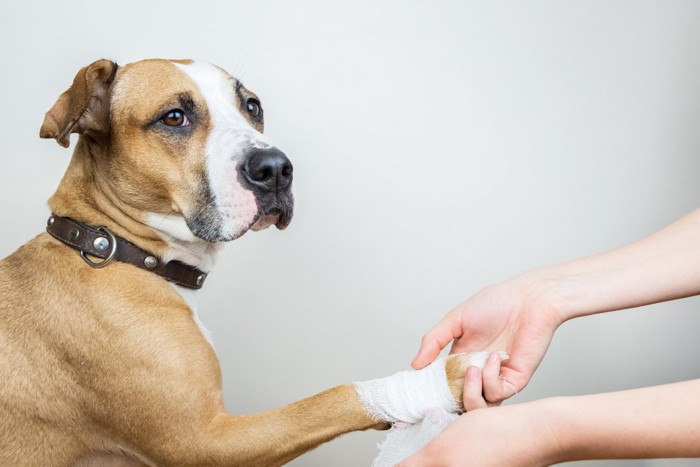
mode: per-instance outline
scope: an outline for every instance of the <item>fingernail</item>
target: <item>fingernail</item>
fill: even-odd
[[[411,363],[411,365],[414,369],[418,369],[420,368],[418,364],[420,360],[420,355],[416,355],[413,359]]]
[[[491,363],[500,362],[500,356],[497,352],[493,352],[489,355],[488,359],[488,363]]]

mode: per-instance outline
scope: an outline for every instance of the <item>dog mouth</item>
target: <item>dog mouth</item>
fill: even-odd
[[[274,206],[273,208],[267,209],[258,215],[256,219],[251,226],[249,230],[256,231],[263,230],[273,225],[279,230],[283,230],[291,223],[292,214],[289,209],[282,209]]]
[[[190,218],[186,218],[187,225],[192,233],[197,237],[207,242],[226,242],[234,240],[242,236],[248,231],[259,231],[274,225],[280,230],[284,229],[290,224],[293,214],[293,198],[270,200],[258,208],[257,212],[250,221],[229,233],[224,233],[224,217],[213,209],[207,209],[200,211],[198,215]]]
[[[267,228],[273,225],[277,226],[280,222],[281,214],[280,212],[273,212],[258,217],[258,219],[251,225],[250,230],[255,231],[259,231]]]

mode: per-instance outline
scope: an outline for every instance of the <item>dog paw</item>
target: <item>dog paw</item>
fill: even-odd
[[[474,366],[483,369],[490,352],[484,351],[476,352],[453,354],[446,357],[445,364],[445,371],[450,391],[460,411],[465,410],[462,403],[464,386],[464,379],[466,371],[469,366]],[[506,352],[499,352],[502,362],[510,358]]]
[[[457,354],[438,359],[423,369],[403,371],[386,378],[355,383],[355,388],[365,408],[375,419],[393,422],[416,423],[424,418],[428,410],[436,407],[451,413],[463,411],[462,394],[466,369],[472,365],[483,368],[490,352],[475,352],[468,354]],[[503,352],[502,358],[508,358]]]

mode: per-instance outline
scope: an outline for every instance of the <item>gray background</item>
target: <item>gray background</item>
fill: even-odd
[[[222,364],[226,404],[233,413],[248,413],[278,406],[344,382],[383,376],[407,367],[423,334],[448,310],[485,285],[531,268],[599,252],[645,236],[698,206],[700,194],[700,2],[687,1],[419,2],[415,1],[319,2],[47,2],[3,0],[0,4],[0,111],[2,257],[42,230],[48,212],[44,202],[56,187],[71,153],[37,136],[43,114],[71,81],[78,68],[104,56],[122,63],[149,57],[190,57],[213,62],[236,74],[262,97],[268,134],[294,162],[298,202],[296,218],[288,230],[250,234],[228,246],[203,292],[203,320],[212,331]],[[625,389],[699,377],[699,299],[686,300],[565,323],[530,386],[512,401]],[[349,434],[292,463],[296,466],[368,466],[381,433]],[[632,461],[629,465],[700,465],[700,461]]]

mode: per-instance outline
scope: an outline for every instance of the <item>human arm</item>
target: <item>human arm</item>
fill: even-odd
[[[553,398],[485,410],[474,410],[461,416],[418,453],[398,465],[402,467],[425,466],[458,466],[463,465],[528,467],[549,465],[567,461],[591,459],[700,457],[700,379],[672,384],[610,393],[582,396]]]
[[[435,358],[442,348],[453,342],[452,353],[486,349],[507,351],[511,358],[502,365],[500,374],[519,391],[525,386],[541,361],[555,331],[560,324],[574,317],[644,305],[694,295],[700,293],[700,210],[696,210],[651,236],[614,250],[587,258],[531,271],[508,281],[484,289],[450,312],[424,336],[419,350],[412,364],[414,368],[422,368]],[[513,395],[511,388],[503,385],[496,374],[484,379],[484,393],[488,401],[496,402]]]

